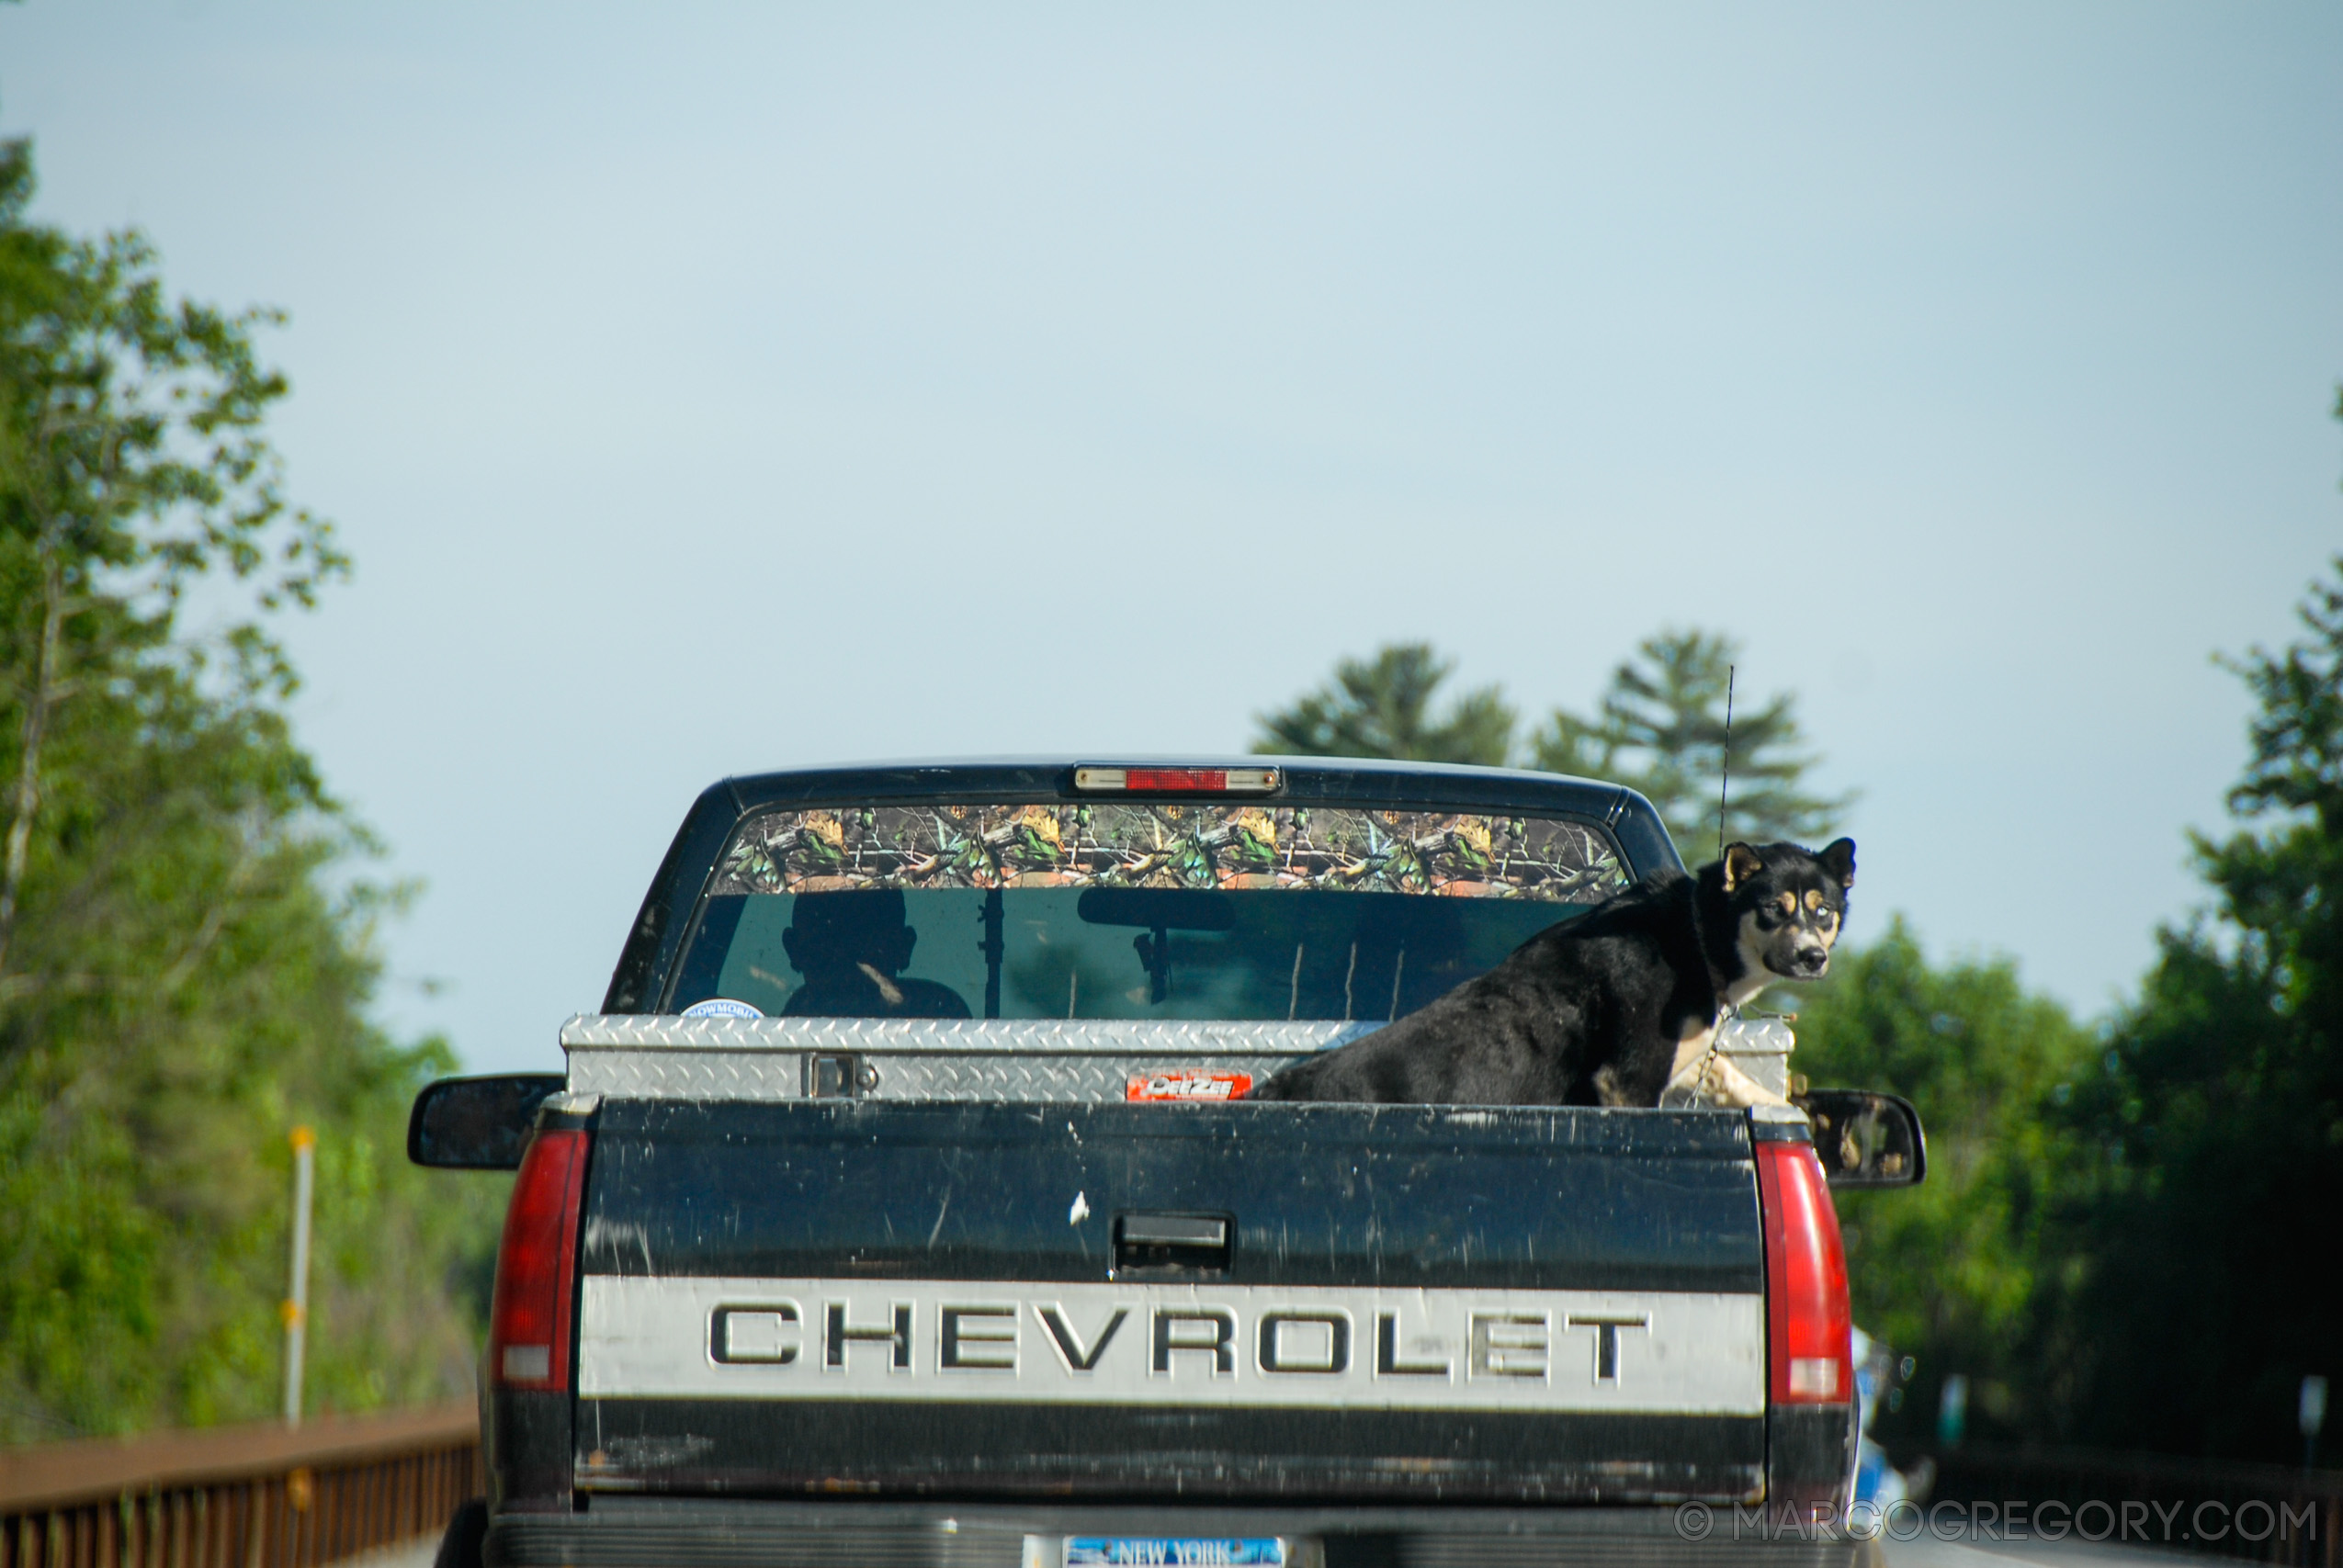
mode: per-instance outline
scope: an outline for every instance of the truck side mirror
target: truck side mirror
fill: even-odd
[[[1926,1168],[1925,1134],[1918,1112],[1908,1101],[1892,1094],[1851,1089],[1815,1089],[1792,1099],[1810,1118],[1817,1152],[1829,1185],[1836,1190],[1914,1186],[1923,1179]]]
[[[560,1075],[501,1075],[436,1080],[419,1092],[411,1113],[407,1142],[408,1157],[416,1165],[436,1168],[515,1170],[534,1127],[538,1108],[544,1099],[565,1089],[567,1080]]]

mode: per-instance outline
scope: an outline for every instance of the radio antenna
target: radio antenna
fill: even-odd
[[[1728,663],[1727,695],[1720,764],[1720,794],[1717,856],[1722,861],[1726,843],[1726,822],[1729,784],[1730,735],[1731,731],[1736,666]]]

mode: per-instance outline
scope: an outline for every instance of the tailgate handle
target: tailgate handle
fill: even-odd
[[[1130,1213],[1117,1216],[1115,1235],[1115,1269],[1117,1276],[1129,1272],[1226,1273],[1230,1259],[1233,1222],[1228,1215]]]

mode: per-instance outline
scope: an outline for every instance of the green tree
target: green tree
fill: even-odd
[[[344,1409],[458,1393],[468,1387],[472,1321],[465,1289],[492,1235],[493,1188],[431,1184],[402,1160],[403,1103],[419,1079],[450,1065],[444,1046],[396,1048],[368,1022],[371,925],[396,899],[343,875],[343,863],[371,849],[292,738],[282,709],[296,676],[265,619],[346,570],[324,521],[288,506],[264,421],[287,387],[257,359],[251,337],[273,314],[232,315],[169,299],[150,247],[134,233],[83,242],[30,221],[31,154],[21,142],[0,144],[0,808],[7,826],[0,845],[0,1442],[262,1415],[277,1401],[291,1125],[313,1123],[321,1140],[311,1328],[313,1403]],[[187,636],[179,607],[204,579],[241,590],[248,611],[215,637]]]
[[[1828,978],[1809,989],[1797,1016],[1794,1066],[1814,1083],[1899,1092],[1920,1108],[1929,1138],[1929,1176],[1918,1190],[1839,1193],[1856,1322],[1918,1362],[1912,1401],[1877,1431],[1892,1446],[1926,1446],[1941,1376],[1958,1371],[1973,1377],[1977,1427],[2002,1436],[2051,1424],[2063,1382],[2044,1382],[2032,1348],[2039,1335],[2046,1274],[2061,1267],[2045,1232],[2066,1148],[2058,1105],[2096,1052],[2094,1037],[2053,999],[2025,992],[2009,959],[1932,964],[1900,916],[1875,944],[1837,955]]]
[[[1729,838],[1761,842],[1785,839],[1816,844],[1833,835],[1833,824],[1852,801],[1810,795],[1803,779],[1818,760],[1806,752],[1791,694],[1778,693],[1760,703],[1736,698],[1728,742],[1726,720],[1728,671],[1738,656],[1733,638],[1696,630],[1666,630],[1639,643],[1636,656],[1616,668],[1595,716],[1587,719],[1558,707],[1529,740],[1532,764],[1539,769],[1624,784],[1645,795],[1659,810],[1685,859],[1695,863],[1713,858],[1719,841],[1718,813],[1722,771],[1729,760],[1731,795],[1726,828]]]
[[[1375,758],[1501,766],[1508,761],[1517,716],[1494,684],[1462,693],[1435,713],[1434,694],[1454,668],[1425,643],[1383,645],[1369,662],[1346,658],[1338,663],[1334,681],[1301,696],[1288,707],[1257,716],[1259,731],[1252,749],[1256,753]]]
[[[2214,895],[2213,908],[2183,929],[2165,931],[2140,998],[2117,1021],[2098,1069],[2077,1087],[2071,1121],[2086,1154],[2071,1179],[2064,1244],[2078,1259],[2043,1359],[2069,1368],[2075,1392],[2061,1429],[2075,1439],[2182,1453],[2288,1459],[2297,1452],[2293,1401],[2304,1373],[2343,1374],[2343,1235],[2332,1201],[2343,1190],[2343,558],[2300,606],[2305,637],[2278,653],[2258,649],[2230,664],[2255,697],[2247,768],[2228,801],[2241,826],[2226,838],[2193,837],[2196,865]]]

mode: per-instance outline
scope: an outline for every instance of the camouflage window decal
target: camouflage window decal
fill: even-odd
[[[1630,880],[1613,846],[1598,830],[1577,821],[1539,817],[1227,804],[1048,803],[928,807],[848,807],[766,813],[741,826],[711,890],[718,895],[805,893],[862,889],[1093,887],[1353,891],[1521,899],[1584,906],[1609,898]]]

